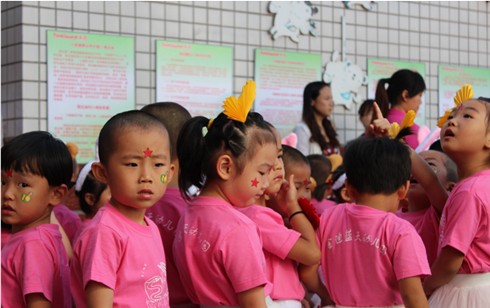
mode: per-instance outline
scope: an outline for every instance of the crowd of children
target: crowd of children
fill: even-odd
[[[139,110],[123,112],[114,116],[103,126],[98,139],[98,159],[85,165],[78,173],[73,166],[74,158],[65,144],[47,132],[32,132],[19,135],[3,146],[1,151],[2,205],[2,307],[275,307],[294,308],[327,306],[358,307],[490,307],[490,191],[486,188],[490,182],[490,99],[463,96],[442,125],[440,141],[443,151],[429,150],[418,154],[404,142],[411,129],[395,130],[376,103],[372,101],[360,115],[369,114],[365,134],[347,144],[338,155],[313,154],[306,156],[294,147],[282,144],[277,130],[258,113],[250,111],[255,95],[255,83],[249,80],[238,98],[231,97],[224,101],[223,111],[216,118],[194,117],[181,105],[171,102],[150,104]],[[85,218],[73,220],[73,212],[62,205],[72,184]],[[401,88],[403,105],[414,96]]]

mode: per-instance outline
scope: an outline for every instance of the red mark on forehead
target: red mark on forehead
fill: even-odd
[[[258,187],[258,185],[259,181],[255,178],[252,180],[251,181],[251,186],[254,187]]]
[[[8,169],[10,170],[5,170],[5,173],[7,177],[12,177],[13,171],[14,170]]]
[[[151,155],[153,151],[148,148],[144,151],[145,157],[151,157]]]
[[[303,183],[305,186],[309,184],[309,182],[306,178],[303,182]]]
[[[461,104],[459,106],[458,104],[457,110],[460,110],[464,108],[464,106],[465,105]]]

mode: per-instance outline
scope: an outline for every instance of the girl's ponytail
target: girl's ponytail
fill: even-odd
[[[203,163],[207,157],[205,135],[208,129],[209,119],[203,116],[196,116],[185,123],[179,135],[177,143],[177,153],[180,167],[179,180],[179,185],[182,195],[189,200],[191,197],[188,192],[188,189],[193,185],[199,188],[203,187],[205,179],[203,172]]]
[[[379,107],[381,111],[384,118],[386,118],[388,114],[390,107],[390,102],[388,94],[386,88],[386,84],[390,82],[390,78],[383,78],[378,81],[378,83],[376,88],[375,99],[375,100]]]

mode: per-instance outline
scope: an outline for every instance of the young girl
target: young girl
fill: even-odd
[[[284,166],[282,158],[282,149],[280,137],[276,129],[271,126],[276,136],[278,155],[269,177],[270,185],[266,189],[264,194],[256,200],[256,204],[239,210],[256,223],[262,240],[264,254],[266,262],[266,274],[273,286],[270,296],[281,307],[302,308],[301,302],[306,294],[300,282],[295,261],[307,265],[312,265],[319,262],[320,252],[317,245],[313,228],[301,209],[297,201],[297,193],[291,176],[288,184],[284,179]],[[286,228],[282,219],[281,215],[266,206],[268,198],[276,198],[278,204],[282,206],[283,210],[290,218],[291,229]]]
[[[96,161],[90,161],[81,169],[75,185],[75,191],[79,199],[80,208],[85,215],[84,222],[87,223],[94,217],[98,210],[110,200],[110,189],[106,184],[101,182],[96,179],[91,170],[92,164]]]
[[[247,207],[254,203],[256,198],[260,197],[269,185],[268,175],[276,160],[277,154],[276,138],[261,116],[253,112],[249,113],[255,94],[255,84],[250,80],[243,88],[243,92],[237,101],[234,97],[226,99],[224,107],[225,111],[212,121],[202,116],[194,117],[185,124],[179,136],[177,149],[180,166],[179,186],[182,193],[189,197],[188,189],[192,184],[201,189],[200,195],[191,201],[177,227],[173,249],[175,261],[182,281],[192,302],[205,306],[219,306],[266,307],[266,297],[271,292],[264,266],[265,262],[261,243],[256,224],[234,207]]]
[[[410,110],[417,112],[421,104],[422,95],[426,88],[425,82],[419,73],[406,69],[396,71],[390,78],[379,80],[376,91],[376,101],[380,108],[384,118],[388,119],[390,123],[396,122],[401,123],[406,113]],[[419,145],[418,138],[419,126],[415,124],[411,127],[413,134],[405,137],[405,141],[414,149]],[[385,87],[388,83],[388,88]]]
[[[489,223],[490,219],[490,191],[487,186],[490,181],[490,99],[486,98],[472,99],[465,96],[459,105],[453,109],[441,130],[441,142],[444,152],[456,163],[458,170],[459,182],[454,188],[444,208],[440,223],[439,254],[432,268],[433,275],[425,280],[424,285],[426,294],[430,296],[431,307],[490,307],[490,298],[488,294],[490,287],[490,231]]]
[[[316,183],[315,187],[313,189],[311,202],[318,214],[321,215],[325,209],[335,205],[336,203],[332,201],[327,199],[327,198],[330,193],[332,184],[329,180],[329,176],[332,171],[332,164],[330,160],[325,156],[320,154],[312,154],[307,157],[311,167],[311,174]]]
[[[69,287],[69,273],[68,260],[58,226],[50,223],[50,217],[53,207],[61,202],[66,194],[72,173],[72,161],[66,145],[47,132],[36,131],[23,134],[14,138],[1,149],[2,182],[2,222],[12,225],[12,236],[2,251],[2,307],[32,307],[36,304],[45,307],[71,307],[71,297]]]
[[[328,155],[340,152],[340,144],[337,138],[337,134],[333,124],[328,118],[332,113],[334,105],[330,85],[322,81],[308,83],[304,89],[303,102],[302,121],[296,125],[293,131],[297,136],[298,143],[296,148],[306,156],[312,154],[323,154]]]
[[[111,200],[100,209],[92,220],[85,228],[76,241],[71,267],[71,285],[76,307],[169,307],[164,250],[158,228],[152,221],[145,216],[145,212],[164,195],[167,185],[173,174],[173,166],[170,160],[170,147],[168,134],[165,127],[155,118],[141,111],[132,110],[115,115],[103,126],[99,136],[99,148],[100,162],[92,163],[92,171],[97,180],[110,186]]]

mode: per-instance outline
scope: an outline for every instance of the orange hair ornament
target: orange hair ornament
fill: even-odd
[[[405,115],[400,126],[397,122],[392,123],[390,128],[388,132],[388,133],[391,139],[395,138],[402,129],[413,126],[416,115],[414,110],[409,110]]]
[[[224,114],[228,116],[228,118],[240,122],[245,123],[249,112],[251,108],[256,95],[256,86],[254,80],[249,80],[242,88],[242,92],[237,99],[233,96],[226,98],[223,103]]]
[[[470,84],[466,84],[460,88],[456,93],[455,97],[454,98],[454,107],[446,111],[444,115],[440,117],[437,126],[441,128],[446,122],[451,112],[463,102],[473,98],[474,94],[474,92],[471,85]]]

